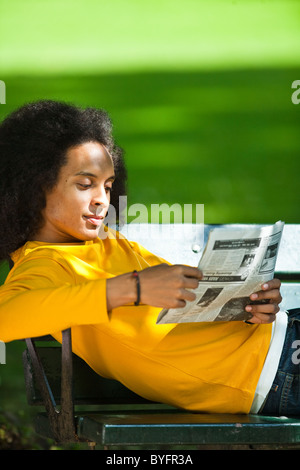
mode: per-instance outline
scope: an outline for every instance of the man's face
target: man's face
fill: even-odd
[[[61,168],[56,186],[46,195],[46,206],[43,212],[44,224],[34,238],[36,240],[55,243],[68,243],[91,240],[95,239],[98,235],[103,220],[106,215],[110,201],[110,193],[115,176],[112,159],[104,146],[97,142],[88,142],[69,149],[67,153],[67,163]]]

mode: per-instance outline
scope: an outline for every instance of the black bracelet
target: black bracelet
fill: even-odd
[[[140,302],[140,281],[138,273],[135,269],[133,272],[133,276],[134,276],[136,280],[137,292],[137,299],[134,303],[135,306],[138,306]]]

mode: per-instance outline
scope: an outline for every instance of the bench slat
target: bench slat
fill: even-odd
[[[281,310],[285,310],[297,308],[300,308],[300,284],[292,283],[287,283],[283,282],[280,289],[281,295],[283,300],[282,301],[280,305]]]
[[[246,226],[245,224],[204,225],[205,224],[135,224],[133,223],[120,227],[120,231],[130,240],[138,242],[150,251],[172,263],[178,263],[189,264],[193,266],[197,266],[208,237],[209,231],[213,228],[242,228]],[[295,279],[300,280],[300,224],[286,224],[284,227],[279,251],[275,271],[280,279],[284,279],[291,280]],[[199,251],[192,251],[199,246]],[[252,226],[259,226],[258,224]]]
[[[180,445],[248,444],[257,445],[270,444],[274,445],[285,444],[300,444],[300,421],[292,418],[259,416],[255,415],[198,414],[181,412],[149,413],[142,413],[131,411],[128,413],[118,413],[105,415],[95,414],[81,414],[77,418],[77,435],[82,440],[92,441],[100,445],[157,445],[161,444]],[[36,421],[36,431],[44,435],[51,436],[45,414],[39,414]]]

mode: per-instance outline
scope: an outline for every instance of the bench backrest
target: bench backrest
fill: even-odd
[[[133,223],[120,227],[120,232],[124,234],[127,239],[138,242],[151,252],[162,257],[172,263],[179,263],[197,266],[207,240],[209,232],[212,228],[218,227],[227,228],[237,228],[244,227],[244,224],[211,225],[199,224],[135,224]],[[284,227],[276,265],[276,274],[283,280],[300,280],[300,224],[286,224]]]
[[[150,251],[160,256],[173,263],[178,263],[189,264],[193,266],[197,265],[208,237],[209,232],[212,228],[217,227],[231,228],[234,227],[243,227],[243,224],[216,225],[192,224],[129,224],[120,228],[120,231],[130,240],[138,242]],[[276,265],[276,273],[284,280],[300,280],[300,224],[286,224],[284,228],[281,242]],[[9,264],[5,261],[0,261],[0,285],[3,283],[9,271]]]
[[[73,391],[74,405],[102,405],[115,404],[119,405],[124,404],[142,404],[149,403],[141,397],[132,392],[117,381],[102,378],[97,374],[79,357],[73,354]],[[47,341],[47,346],[40,346],[36,348],[56,404],[59,405],[61,400],[61,348],[57,346],[54,340],[53,345],[49,346]],[[31,357],[27,349],[23,353],[23,363],[27,396],[27,400],[30,405],[43,405],[43,400],[32,365]]]

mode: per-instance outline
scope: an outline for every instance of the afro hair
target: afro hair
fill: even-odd
[[[90,141],[96,141],[106,146],[113,159],[116,177],[111,198],[111,203],[118,214],[118,206],[119,196],[126,193],[126,171],[122,149],[115,144],[112,134],[112,123],[107,113],[103,110],[88,107],[83,109],[68,103],[49,100],[41,100],[33,103],[26,104],[12,113],[4,119],[0,126],[0,259],[8,258],[10,254],[32,238],[43,223],[42,212],[46,203],[46,193],[54,187],[57,181],[60,169],[66,162],[66,153],[69,148]]]

